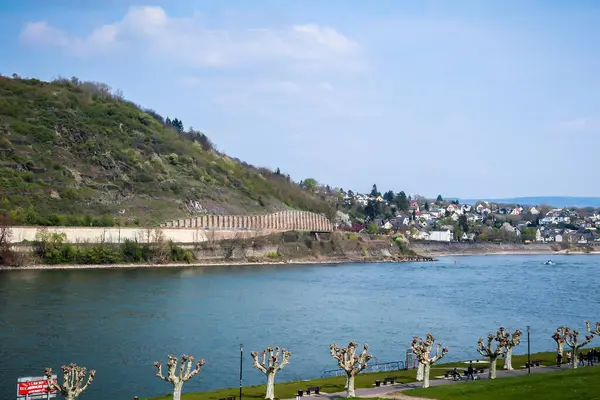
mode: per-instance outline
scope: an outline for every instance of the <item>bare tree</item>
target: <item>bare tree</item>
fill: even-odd
[[[566,328],[567,332],[566,343],[573,351],[573,355],[571,359],[571,368],[576,370],[577,366],[577,356],[579,349],[586,345],[594,338],[594,334],[591,329],[590,321],[586,321],[586,327],[588,332],[590,332],[590,335],[586,335],[584,340],[581,343],[579,340],[579,332],[575,330],[571,330],[570,328]]]
[[[347,374],[346,387],[346,391],[347,397],[356,397],[354,381],[355,381],[355,376],[368,366],[368,362],[373,356],[367,353],[369,345],[365,344],[362,352],[358,355],[355,353],[358,346],[356,342],[350,341],[346,348],[341,348],[334,344],[330,344],[330,353],[332,357],[338,361],[339,367],[343,369]]]
[[[501,327],[498,332],[498,336],[503,338],[505,342],[505,348],[506,348],[504,360],[504,364],[503,368],[509,370],[513,370],[512,363],[512,349],[520,344],[521,331],[518,328],[512,335],[508,333],[505,328]]]
[[[50,390],[55,389],[68,400],[75,400],[81,393],[87,389],[94,379],[96,372],[95,370],[90,370],[87,380],[84,385],[84,381],[87,373],[87,368],[78,366],[72,363],[67,366],[62,366],[61,369],[64,374],[62,386],[60,385],[52,379],[52,368],[45,368],[45,375],[48,379],[48,389]]]
[[[557,347],[557,354],[561,354],[560,355],[562,359],[564,351],[564,346],[567,338],[570,332],[570,328],[565,326],[560,326],[552,336],[552,338],[556,341]]]
[[[498,330],[497,335],[489,334],[487,338],[487,344],[484,343],[484,339],[480,338],[478,342],[477,351],[483,356],[489,358],[490,362],[489,371],[489,379],[496,379],[496,361],[499,356],[505,352],[506,347],[506,342],[503,336],[500,335]],[[497,344],[495,350],[493,347],[493,342],[497,340]]]
[[[443,343],[438,343],[436,350],[435,355],[431,356],[431,351],[435,342],[434,338],[430,333],[426,333],[426,340],[414,336],[411,346],[411,350],[416,356],[419,362],[419,368],[422,368],[423,374],[423,388],[429,388],[429,379],[431,366],[445,356],[448,351],[448,347],[443,347]]]
[[[258,352],[252,352],[251,355],[253,359],[253,366],[265,374],[267,378],[266,392],[265,399],[274,400],[274,383],[276,374],[288,364],[291,353],[285,349],[281,349],[281,361],[280,358],[280,348],[276,346],[275,349],[268,347],[261,354],[262,362]]]
[[[164,377],[162,371],[162,362],[155,362],[154,365],[158,370],[156,376],[164,381],[172,383],[173,387],[173,400],[181,400],[182,388],[184,383],[190,380],[194,376],[199,373],[202,366],[205,365],[205,361],[201,358],[195,365],[194,371],[192,367],[194,364],[194,356],[182,355],[182,362],[178,371],[176,371],[179,359],[173,355],[169,355],[167,365],[168,369],[168,373],[167,377]]]

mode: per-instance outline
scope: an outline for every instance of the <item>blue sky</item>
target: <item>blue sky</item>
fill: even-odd
[[[123,92],[128,99],[207,133],[223,152],[257,165],[280,169],[298,180],[308,177],[346,189],[368,191],[374,182],[383,190],[405,191],[430,196],[443,195],[467,198],[557,195],[600,196],[597,184],[600,143],[600,7],[599,1],[519,1],[285,0],[130,1],[126,0],[1,0],[0,5],[1,73],[48,79],[63,76],[104,82]]]

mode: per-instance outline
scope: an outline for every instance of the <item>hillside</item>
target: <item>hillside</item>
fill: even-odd
[[[203,133],[183,130],[182,121],[165,119],[152,110],[145,110],[111,92],[109,87],[103,84],[62,79],[52,82],[43,82],[38,80],[0,77],[0,212],[10,212],[14,224],[69,225],[154,224],[199,212],[224,213],[263,213],[289,208],[332,214],[333,208],[327,200],[301,188],[286,176],[263,168],[257,168],[215,151],[211,141]]]

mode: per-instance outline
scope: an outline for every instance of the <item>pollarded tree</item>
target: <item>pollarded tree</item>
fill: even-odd
[[[561,354],[561,358],[563,357],[564,349],[564,345],[568,336],[570,333],[570,328],[565,326],[560,326],[552,336],[552,338],[556,341],[557,345],[557,354]]]
[[[357,343],[350,341],[347,348],[341,348],[334,344],[330,344],[330,353],[332,357],[338,361],[339,368],[340,367],[347,373],[346,388],[347,397],[355,397],[355,385],[354,387],[355,376],[368,366],[368,362],[373,356],[367,353],[369,345],[365,344],[363,350],[360,355],[356,355]]]
[[[490,362],[489,371],[489,379],[496,379],[496,361],[499,356],[503,354],[506,350],[506,341],[497,332],[496,336],[490,334],[487,338],[487,344],[484,343],[484,339],[481,337],[478,342],[477,352],[485,357],[489,358]],[[497,342],[496,349],[493,348],[493,343],[495,341]]]
[[[84,381],[87,373],[87,368],[78,366],[72,363],[67,366],[62,366],[61,369],[64,375],[62,386],[60,385],[52,379],[52,368],[45,368],[45,375],[48,380],[48,390],[56,389],[59,393],[63,395],[66,400],[74,400],[84,391],[85,391],[92,382],[97,371],[91,369],[84,385]]]
[[[522,332],[518,329],[511,335],[505,328],[501,327],[498,332],[497,335],[502,338],[505,342],[505,349],[506,347],[505,355],[504,364],[503,368],[507,370],[513,370],[512,363],[512,352],[513,348],[519,345]]]
[[[586,345],[594,338],[594,334],[590,332],[590,335],[585,336],[585,340],[580,343],[579,340],[579,332],[575,330],[569,330],[569,333],[566,339],[566,344],[572,349],[573,353],[571,360],[571,368],[576,369],[577,367],[577,356],[579,349]],[[591,329],[589,321],[586,321],[586,326],[589,333]]]
[[[288,364],[291,353],[285,349],[281,349],[281,360],[279,359],[280,355],[280,348],[276,346],[275,349],[268,347],[261,353],[262,357],[262,361],[260,361],[258,352],[252,352],[251,355],[253,359],[253,365],[267,376],[267,385],[265,399],[274,400],[274,383],[276,374]]]
[[[154,365],[158,370],[156,376],[165,381],[173,384],[173,400],[180,400],[181,398],[183,384],[188,381],[194,376],[199,373],[202,366],[205,365],[205,361],[202,359],[197,362],[194,369],[192,371],[192,366],[194,366],[194,357],[183,354],[181,358],[183,358],[178,372],[177,370],[178,358],[173,355],[168,356],[167,370],[168,374],[165,378],[162,372],[162,362],[155,362]]]
[[[438,343],[435,354],[432,358],[430,353],[435,341],[434,337],[430,333],[426,333],[426,341],[421,338],[414,337],[411,346],[412,351],[419,361],[419,368],[423,367],[423,388],[429,388],[429,379],[431,366],[447,354],[448,350],[448,347],[443,347],[442,343]]]
[[[588,329],[588,333],[589,332],[595,335],[600,335],[600,322],[596,322],[595,329],[596,330],[591,330],[591,326],[588,321],[588,323],[586,325]]]

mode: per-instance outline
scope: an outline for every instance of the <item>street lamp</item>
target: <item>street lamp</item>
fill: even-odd
[[[528,354],[528,374],[532,373],[531,372],[531,361],[530,342],[530,327],[528,324],[527,329],[527,336]]]
[[[243,369],[243,344],[240,344],[240,367],[239,374],[240,372],[239,379],[239,399],[242,400],[242,389]]]

